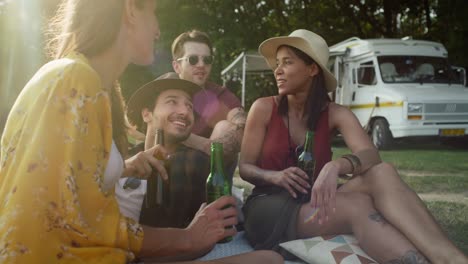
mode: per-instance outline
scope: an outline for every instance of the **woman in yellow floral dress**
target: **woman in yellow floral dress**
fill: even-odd
[[[126,157],[126,128],[121,94],[116,81],[129,63],[147,65],[153,62],[153,42],[159,38],[160,32],[155,13],[156,0],[64,0],[61,5],[50,31],[53,37],[49,44],[54,60],[43,66],[27,84],[17,99],[9,115],[1,141],[0,172],[0,263],[124,263],[134,260],[135,256],[182,260],[197,257],[210,250],[219,239],[234,234],[232,230],[223,226],[235,224],[236,213],[234,209],[221,209],[228,204],[235,204],[233,197],[224,197],[207,206],[203,205],[190,226],[185,229],[159,229],[143,227],[120,214],[112,186],[119,177],[129,175],[149,176],[153,168],[158,169],[165,178],[165,170],[152,155],[154,151],[165,151],[159,146],[123,161],[122,157]],[[282,262],[276,254],[269,252],[257,252],[219,260],[239,263]]]

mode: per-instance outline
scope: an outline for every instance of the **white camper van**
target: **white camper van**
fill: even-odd
[[[464,84],[465,80],[455,75],[453,69],[449,64],[447,51],[442,44],[434,42],[408,39],[361,39],[353,37],[330,47],[330,56],[329,67],[338,80],[338,86],[334,95],[335,102],[349,107],[355,114],[363,126],[368,130],[375,145],[381,149],[391,146],[393,138],[419,136],[464,137],[468,134],[468,89]]]

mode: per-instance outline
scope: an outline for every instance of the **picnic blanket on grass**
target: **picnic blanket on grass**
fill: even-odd
[[[224,257],[245,253],[250,252],[254,250],[249,244],[246,239],[242,230],[234,236],[233,240],[227,243],[220,244],[216,244],[213,250],[212,250],[207,254],[198,260],[212,260]],[[285,264],[304,264],[305,262],[299,260],[297,261],[285,261]]]
[[[284,248],[301,259],[293,261],[285,261],[285,264],[303,264],[307,263],[316,264],[371,264],[377,262],[368,256],[360,247],[357,241],[353,235],[333,235],[329,236],[319,236],[307,239],[300,239],[283,243],[279,245]],[[253,250],[246,239],[243,231],[238,233],[230,243],[216,244],[215,248],[199,260],[211,260],[220,258],[249,252]]]

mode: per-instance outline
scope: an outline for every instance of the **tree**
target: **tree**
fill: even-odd
[[[468,54],[463,54],[463,46],[468,43],[466,37],[466,19],[463,10],[467,10],[467,1],[459,0],[438,1],[434,0],[337,0],[333,1],[321,0],[299,0],[295,1],[279,0],[240,0],[234,1],[212,0],[201,1],[179,0],[174,2],[167,0],[161,0],[159,7],[163,42],[160,48],[169,51],[170,44],[175,37],[182,32],[193,28],[197,28],[206,32],[210,35],[216,48],[216,57],[212,79],[220,81],[220,73],[240,52],[248,50],[256,50],[261,42],[267,38],[282,35],[287,35],[295,29],[302,28],[311,30],[323,36],[330,45],[353,36],[364,38],[377,38],[386,37],[401,38],[407,36],[411,36],[416,39],[423,39],[439,41],[446,45],[450,55],[458,65],[467,66]],[[267,90],[267,93],[275,93],[276,88],[267,86],[271,79],[261,85],[261,80],[255,80],[247,85],[260,86],[262,90]],[[260,95],[258,90],[248,86],[247,97],[248,103]],[[450,16],[454,13],[460,14],[455,17]]]
[[[465,12],[468,8],[468,0],[333,0],[238,0],[234,1],[218,0],[158,0],[158,15],[162,33],[160,42],[157,44],[155,64],[149,67],[130,66],[121,80],[124,95],[127,99],[142,84],[172,69],[170,45],[175,37],[181,33],[195,28],[207,32],[212,38],[215,48],[215,62],[212,76],[213,80],[220,82],[220,72],[242,51],[257,50],[260,43],[270,37],[287,35],[295,29],[302,28],[311,30],[323,36],[330,46],[352,36],[363,38],[400,37],[411,36],[416,39],[424,39],[438,41],[444,44],[448,50],[451,63],[468,68],[468,54],[464,50],[468,43],[468,17]],[[37,56],[42,48],[43,41],[40,37],[42,18],[47,17],[54,11],[59,0],[0,0],[0,57],[2,64],[0,72],[0,95],[1,105],[9,109],[17,95],[31,75],[45,59]],[[273,81],[267,77],[254,79],[248,82],[247,101],[248,105],[257,97],[277,93]],[[27,23],[22,23],[18,8],[21,4],[27,12]],[[231,88],[240,96],[239,82],[230,82]],[[6,80],[15,82],[6,85]],[[0,117],[2,112],[9,111],[0,109]],[[37,36],[33,39],[28,38],[32,35]],[[0,129],[3,124],[0,118]]]

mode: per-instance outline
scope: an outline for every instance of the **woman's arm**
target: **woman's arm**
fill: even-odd
[[[261,169],[256,164],[256,163],[260,156],[266,133],[268,123],[271,117],[271,113],[273,105],[270,98],[260,98],[254,102],[248,114],[242,143],[241,146],[239,169],[241,178],[255,185],[266,185],[273,184],[271,174],[274,172]]]
[[[340,158],[333,161],[333,162],[338,168],[340,174],[358,174],[381,162],[381,161],[378,151],[375,147],[355,116],[348,108],[332,103],[331,102],[329,110],[330,112],[329,117],[331,129],[336,129],[341,133],[346,144],[353,154],[358,160],[355,160],[353,157],[349,158]]]
[[[337,179],[338,175],[345,174],[358,174],[366,170],[380,161],[377,151],[355,116],[348,108],[330,102],[329,109],[329,125],[330,131],[338,130],[342,135],[346,144],[353,154],[347,157],[344,156],[331,161],[324,165],[317,178],[312,189],[311,199],[310,203],[313,208],[321,208],[317,217],[319,224],[328,219],[331,214],[335,211],[336,202],[335,197],[336,193]]]

